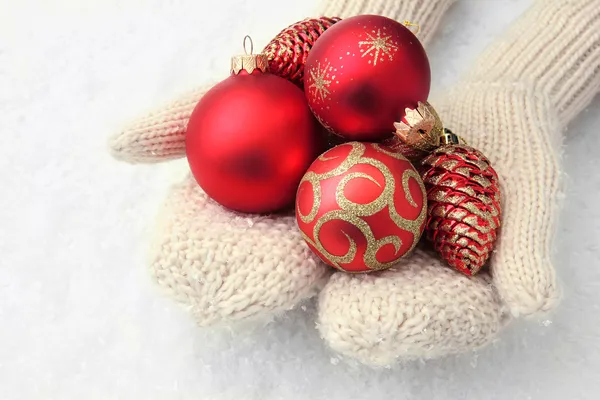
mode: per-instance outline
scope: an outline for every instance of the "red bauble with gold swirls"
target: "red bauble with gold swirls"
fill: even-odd
[[[320,122],[332,132],[348,140],[369,141],[378,141],[392,135],[394,122],[401,120],[407,107],[416,108],[418,101],[426,101],[430,91],[430,66],[425,50],[415,35],[407,27],[396,21],[379,15],[360,15],[339,21],[324,32],[315,43],[309,54],[305,65],[304,88],[311,109]]]
[[[415,247],[424,229],[427,209],[425,188],[419,174],[407,159],[385,147],[375,143],[348,142],[330,149],[313,162],[300,183],[296,199],[296,213],[298,225],[309,247],[326,263],[338,269],[349,272],[368,272],[389,268]]]
[[[251,213],[266,213],[293,207],[297,187],[305,171],[324,148],[324,141],[317,122],[308,107],[302,90],[287,80],[269,73],[266,55],[242,55],[233,59],[232,75],[215,86],[203,96],[191,115],[186,131],[186,151],[189,164],[194,177],[203,190],[215,201],[232,210]]]

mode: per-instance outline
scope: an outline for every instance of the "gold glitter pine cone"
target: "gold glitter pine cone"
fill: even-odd
[[[268,56],[270,72],[274,74],[289,80],[301,88],[303,88],[304,66],[309,53],[312,47],[321,34],[330,27],[341,19],[337,17],[322,17],[306,19],[298,22],[284,29],[267,45],[263,51]]]
[[[456,144],[449,144],[437,148],[421,161],[420,172],[427,190],[428,206],[428,217],[424,236],[447,263],[457,270],[467,275],[474,275],[484,266],[494,248],[501,219],[500,201],[501,197],[498,176],[488,160],[480,151],[467,146]]]

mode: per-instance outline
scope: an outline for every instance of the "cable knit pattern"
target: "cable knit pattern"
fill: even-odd
[[[323,6],[319,11],[319,15],[338,16],[344,18],[351,16],[363,14],[373,14],[382,15],[396,20],[401,22],[407,20],[413,23],[419,24],[420,28],[417,36],[424,45],[428,44],[437,28],[445,12],[456,0],[418,0],[410,1],[378,0],[329,0],[323,2]]]
[[[588,104],[598,89],[600,15],[600,0],[540,0],[514,24],[507,34],[488,49],[465,80],[441,99],[432,101],[447,126],[466,137],[469,144],[486,154],[499,174],[503,192],[503,224],[497,249],[491,261],[492,287],[484,276],[469,279],[448,270],[434,269],[438,262],[428,255],[419,252],[396,269],[374,277],[353,276],[334,274],[320,295],[319,324],[322,335],[333,349],[371,365],[391,364],[396,358],[431,358],[479,347],[488,342],[508,318],[503,302],[513,315],[534,315],[551,310],[557,304],[560,294],[550,259],[550,246],[557,216],[556,202],[560,187],[559,153],[563,127]],[[551,24],[560,24],[558,32]],[[428,319],[434,309],[437,316]]]
[[[334,274],[320,295],[319,328],[322,335],[335,350],[369,365],[384,366],[391,364],[398,356],[404,359],[431,358],[477,348],[485,344],[501,327],[506,320],[501,303],[491,284],[489,276],[483,273],[473,278],[469,278],[446,267],[433,255],[418,249],[410,258],[396,267],[379,273],[364,275]]]
[[[188,121],[194,108],[200,99],[214,84],[208,84],[191,91],[168,104],[135,121],[118,133],[109,139],[109,150],[116,159],[132,163],[152,163],[185,157],[185,133]]]
[[[330,271],[305,245],[298,229],[293,215],[258,216],[227,211],[207,197],[190,175],[183,183],[176,185],[159,215],[155,239],[152,247],[151,270],[156,281],[180,302],[189,307],[199,325],[203,326],[255,317],[291,308],[301,299],[312,296]]]

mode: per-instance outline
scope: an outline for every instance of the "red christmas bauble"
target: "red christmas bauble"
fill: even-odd
[[[296,213],[298,225],[309,247],[326,263],[338,269],[349,272],[366,272],[389,268],[416,246],[424,229],[427,209],[425,188],[420,176],[410,162],[401,155],[383,146],[373,143],[349,142],[330,149],[313,162],[301,181],[296,199]]]
[[[402,24],[386,17],[374,15],[361,15],[342,20],[325,31],[315,43],[308,56],[305,66],[304,88],[311,109],[320,122],[331,131],[348,140],[375,141],[391,136],[394,122],[401,120],[407,107],[416,108],[418,101],[426,101],[430,91],[430,66],[425,50],[414,34]]]
[[[256,213],[274,212],[293,205],[297,187],[305,171],[323,148],[323,140],[319,132],[319,127],[308,107],[303,91],[287,80],[267,72],[267,62],[266,57],[253,61],[246,55],[234,68],[231,76],[215,86],[202,97],[190,117],[186,135],[186,151],[189,164],[194,177],[203,190],[214,200],[227,208],[241,212]]]

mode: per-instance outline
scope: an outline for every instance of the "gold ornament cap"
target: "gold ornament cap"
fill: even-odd
[[[453,133],[450,129],[444,128],[444,132],[442,136],[440,138],[440,143],[442,146],[445,145],[455,145],[460,144],[460,137]]]
[[[440,138],[444,132],[443,124],[434,108],[427,102],[418,102],[417,109],[406,108],[404,118],[399,122],[393,123],[396,130],[395,134],[403,142],[409,146],[424,152],[429,152],[440,146]]]
[[[268,71],[268,59],[266,54],[253,54],[253,43],[251,37],[247,35],[244,39],[243,43],[245,54],[233,56],[231,59],[231,75],[238,75],[241,71],[245,71],[249,74],[251,74],[257,69],[264,73]],[[249,41],[250,47],[250,51],[248,54],[247,45],[247,41]]]

